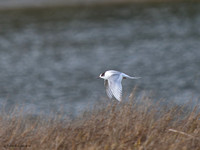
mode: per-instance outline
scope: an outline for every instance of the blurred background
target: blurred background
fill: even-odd
[[[104,3],[98,4],[87,1],[87,4],[77,0],[75,4],[58,1],[51,1],[47,4],[45,0],[41,1],[21,0],[17,1],[9,0],[5,1],[1,0],[0,3],[0,107],[8,110],[17,105],[23,107],[25,112],[33,114],[54,112],[56,113],[63,112],[70,115],[75,115],[84,110],[90,108],[95,104],[107,98],[102,79],[97,79],[100,73],[112,69],[124,72],[130,75],[143,77],[138,80],[123,80],[124,94],[128,97],[133,88],[137,85],[138,89],[138,93],[149,92],[153,93],[154,98],[158,100],[162,98],[169,102],[180,104],[186,103],[189,99],[199,99],[200,94],[200,3],[196,2],[192,3],[153,3],[148,2],[138,3],[126,2],[114,3]]]

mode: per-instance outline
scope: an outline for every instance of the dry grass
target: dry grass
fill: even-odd
[[[94,109],[93,111],[84,113],[83,115],[71,120],[63,119],[64,116],[52,118],[32,117],[25,117],[22,115],[5,114],[0,116],[0,145],[1,149],[15,149],[55,150],[59,149],[70,150],[149,150],[154,149],[161,150],[200,150],[200,114],[198,111],[199,107],[198,105],[190,111],[187,106],[167,106],[152,102],[150,97],[144,96],[137,101],[132,94],[130,102],[122,103],[113,102]]]

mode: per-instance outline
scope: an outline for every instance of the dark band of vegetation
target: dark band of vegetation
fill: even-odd
[[[25,1],[21,0],[23,1],[18,1],[15,3],[12,2],[14,1],[0,1],[0,10],[25,9],[41,8],[42,9],[46,8],[65,7],[72,7],[91,6],[95,6],[118,5],[123,5],[141,3],[181,3],[185,2],[188,3],[200,2],[200,0],[100,0],[90,0],[86,2],[87,1],[81,0],[77,1],[71,0],[66,1],[64,0],[56,1],[56,2],[53,0],[43,0],[41,4],[40,0],[34,1],[28,1],[30,2]]]

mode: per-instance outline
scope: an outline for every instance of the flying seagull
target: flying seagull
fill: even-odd
[[[121,101],[122,97],[122,83],[121,85],[122,79],[128,79],[126,78],[133,79],[138,79],[141,77],[132,77],[124,73],[117,71],[113,70],[109,70],[103,73],[101,73],[99,77],[103,79],[104,79],[104,84],[106,88],[106,92],[109,98],[112,99],[112,97],[114,97],[119,101]]]

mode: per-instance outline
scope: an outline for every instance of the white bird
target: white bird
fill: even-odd
[[[118,101],[121,101],[122,97],[122,85],[121,83],[122,79],[127,79],[125,78],[134,79],[138,79],[141,77],[132,77],[124,73],[117,71],[113,70],[109,70],[103,73],[101,73],[99,77],[103,79],[104,79],[104,84],[106,88],[106,92],[109,98],[112,99],[113,95]]]

